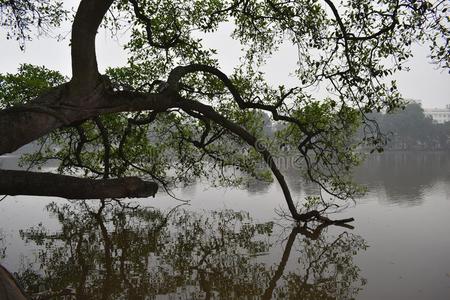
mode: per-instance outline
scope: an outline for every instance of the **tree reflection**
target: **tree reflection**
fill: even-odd
[[[54,233],[39,225],[21,232],[22,239],[36,246],[36,261],[17,274],[20,282],[35,299],[53,297],[71,299],[154,299],[158,295],[182,299],[234,299],[238,298],[261,299],[279,298],[302,299],[353,298],[366,282],[359,275],[359,269],[353,262],[353,256],[359,251],[366,248],[366,243],[360,237],[344,232],[334,238],[325,232],[324,227],[311,231],[304,227],[294,227],[288,237],[281,259],[274,253],[280,245],[274,241],[274,223],[255,223],[247,213],[227,210],[204,213],[189,212],[179,209],[164,213],[154,209],[132,208],[105,203],[97,208],[85,203],[75,205],[49,205],[48,210],[57,216],[61,225],[61,231]]]

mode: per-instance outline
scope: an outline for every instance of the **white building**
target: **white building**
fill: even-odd
[[[425,116],[430,117],[432,118],[434,123],[441,124],[445,123],[446,122],[450,122],[450,104],[449,104],[444,108],[424,109],[424,112]]]

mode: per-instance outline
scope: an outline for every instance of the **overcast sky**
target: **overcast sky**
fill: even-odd
[[[436,70],[435,66],[429,63],[427,56],[427,51],[425,47],[415,46],[415,57],[409,60],[409,65],[412,71],[399,73],[394,77],[397,79],[400,90],[406,98],[420,99],[424,107],[428,108],[437,107],[443,107],[450,102],[450,75],[442,70]],[[59,42],[54,39],[43,37],[37,38],[27,43],[25,52],[20,51],[17,42],[5,39],[5,34],[0,32],[0,47],[1,51],[0,62],[0,73],[14,73],[21,63],[29,63],[37,65],[43,65],[50,69],[57,70],[66,75],[71,75],[69,37]],[[97,39],[97,57],[100,69],[103,70],[107,67],[122,66],[126,64],[126,53],[121,49],[127,38],[127,36],[120,36],[112,40],[106,30],[100,30]],[[230,30],[225,24],[218,34],[209,35],[206,39],[206,44],[219,50],[219,59],[225,72],[230,72],[238,61],[241,47],[226,36]],[[288,75],[293,69],[294,59],[288,59],[296,56],[295,48],[283,47],[275,57],[270,60],[266,68],[269,80],[274,84],[293,83],[294,79]],[[69,36],[69,27],[62,32]],[[69,5],[78,2],[73,0],[65,3]]]

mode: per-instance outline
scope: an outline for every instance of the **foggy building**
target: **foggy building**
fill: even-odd
[[[440,108],[426,109],[425,107],[424,112],[425,116],[430,117],[432,118],[434,123],[441,124],[445,123],[446,122],[450,122],[450,104],[449,104],[444,108]]]

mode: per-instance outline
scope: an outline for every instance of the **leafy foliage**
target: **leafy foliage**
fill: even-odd
[[[65,82],[67,79],[58,72],[49,70],[44,67],[35,66],[28,64],[22,64],[19,68],[17,74],[0,74],[0,108],[5,108],[20,104],[24,104],[29,102],[40,95],[48,91],[52,88]]]
[[[6,35],[6,39],[16,39],[19,43],[21,49],[24,50],[26,41],[31,40],[31,33],[37,29],[39,34],[47,33],[52,27],[56,27],[60,25],[62,21],[66,19],[68,13],[63,8],[63,2],[51,0],[0,0],[0,26],[8,28]]]

